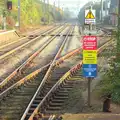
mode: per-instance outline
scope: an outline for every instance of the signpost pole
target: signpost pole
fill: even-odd
[[[91,105],[91,78],[88,78],[88,107],[92,106]],[[89,31],[91,31],[92,25],[93,24],[89,24]],[[91,33],[89,33],[89,36],[91,36]]]
[[[88,78],[88,107],[91,107],[91,78]]]
[[[88,24],[89,26],[89,34],[88,36],[84,36],[83,39],[83,76],[87,78],[88,82],[88,107],[91,107],[91,82],[93,78],[97,76],[97,37],[92,35],[91,36],[91,32],[93,28],[92,28],[93,26],[91,25],[95,24],[96,21],[95,16],[95,10],[89,9],[90,10],[86,10],[85,13],[85,24]]]

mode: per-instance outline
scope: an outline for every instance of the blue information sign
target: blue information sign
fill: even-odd
[[[89,77],[97,77],[97,64],[83,64],[83,76],[88,78]]]

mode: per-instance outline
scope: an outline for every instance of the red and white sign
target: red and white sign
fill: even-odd
[[[84,36],[83,39],[83,49],[86,50],[96,50],[97,48],[97,37],[95,36]]]

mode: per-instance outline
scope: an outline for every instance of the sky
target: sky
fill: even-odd
[[[76,17],[78,15],[78,11],[79,12],[81,7],[89,1],[97,1],[99,0],[49,0],[52,5],[54,2],[55,1],[56,6],[58,6],[58,1],[60,5],[60,7],[64,9],[65,8],[69,8],[69,10],[73,12],[75,15]]]

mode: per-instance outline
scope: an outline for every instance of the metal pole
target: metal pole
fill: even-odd
[[[91,105],[91,78],[88,78],[88,107],[92,106]],[[91,24],[89,24],[89,31],[91,31]],[[89,33],[89,37],[91,34],[92,33]]]
[[[18,0],[18,26],[20,30],[20,23],[21,25],[20,20],[20,13],[21,15],[20,10],[21,12],[20,7],[21,7],[20,4],[20,0]]]
[[[88,107],[91,107],[91,78],[88,78]]]
[[[103,0],[101,0],[101,24],[103,21]]]
[[[88,78],[88,107],[91,107],[91,78]],[[93,30],[92,29],[92,24],[89,24],[89,31]],[[89,37],[91,34],[92,33],[89,33]],[[92,10],[92,5],[90,9]]]

